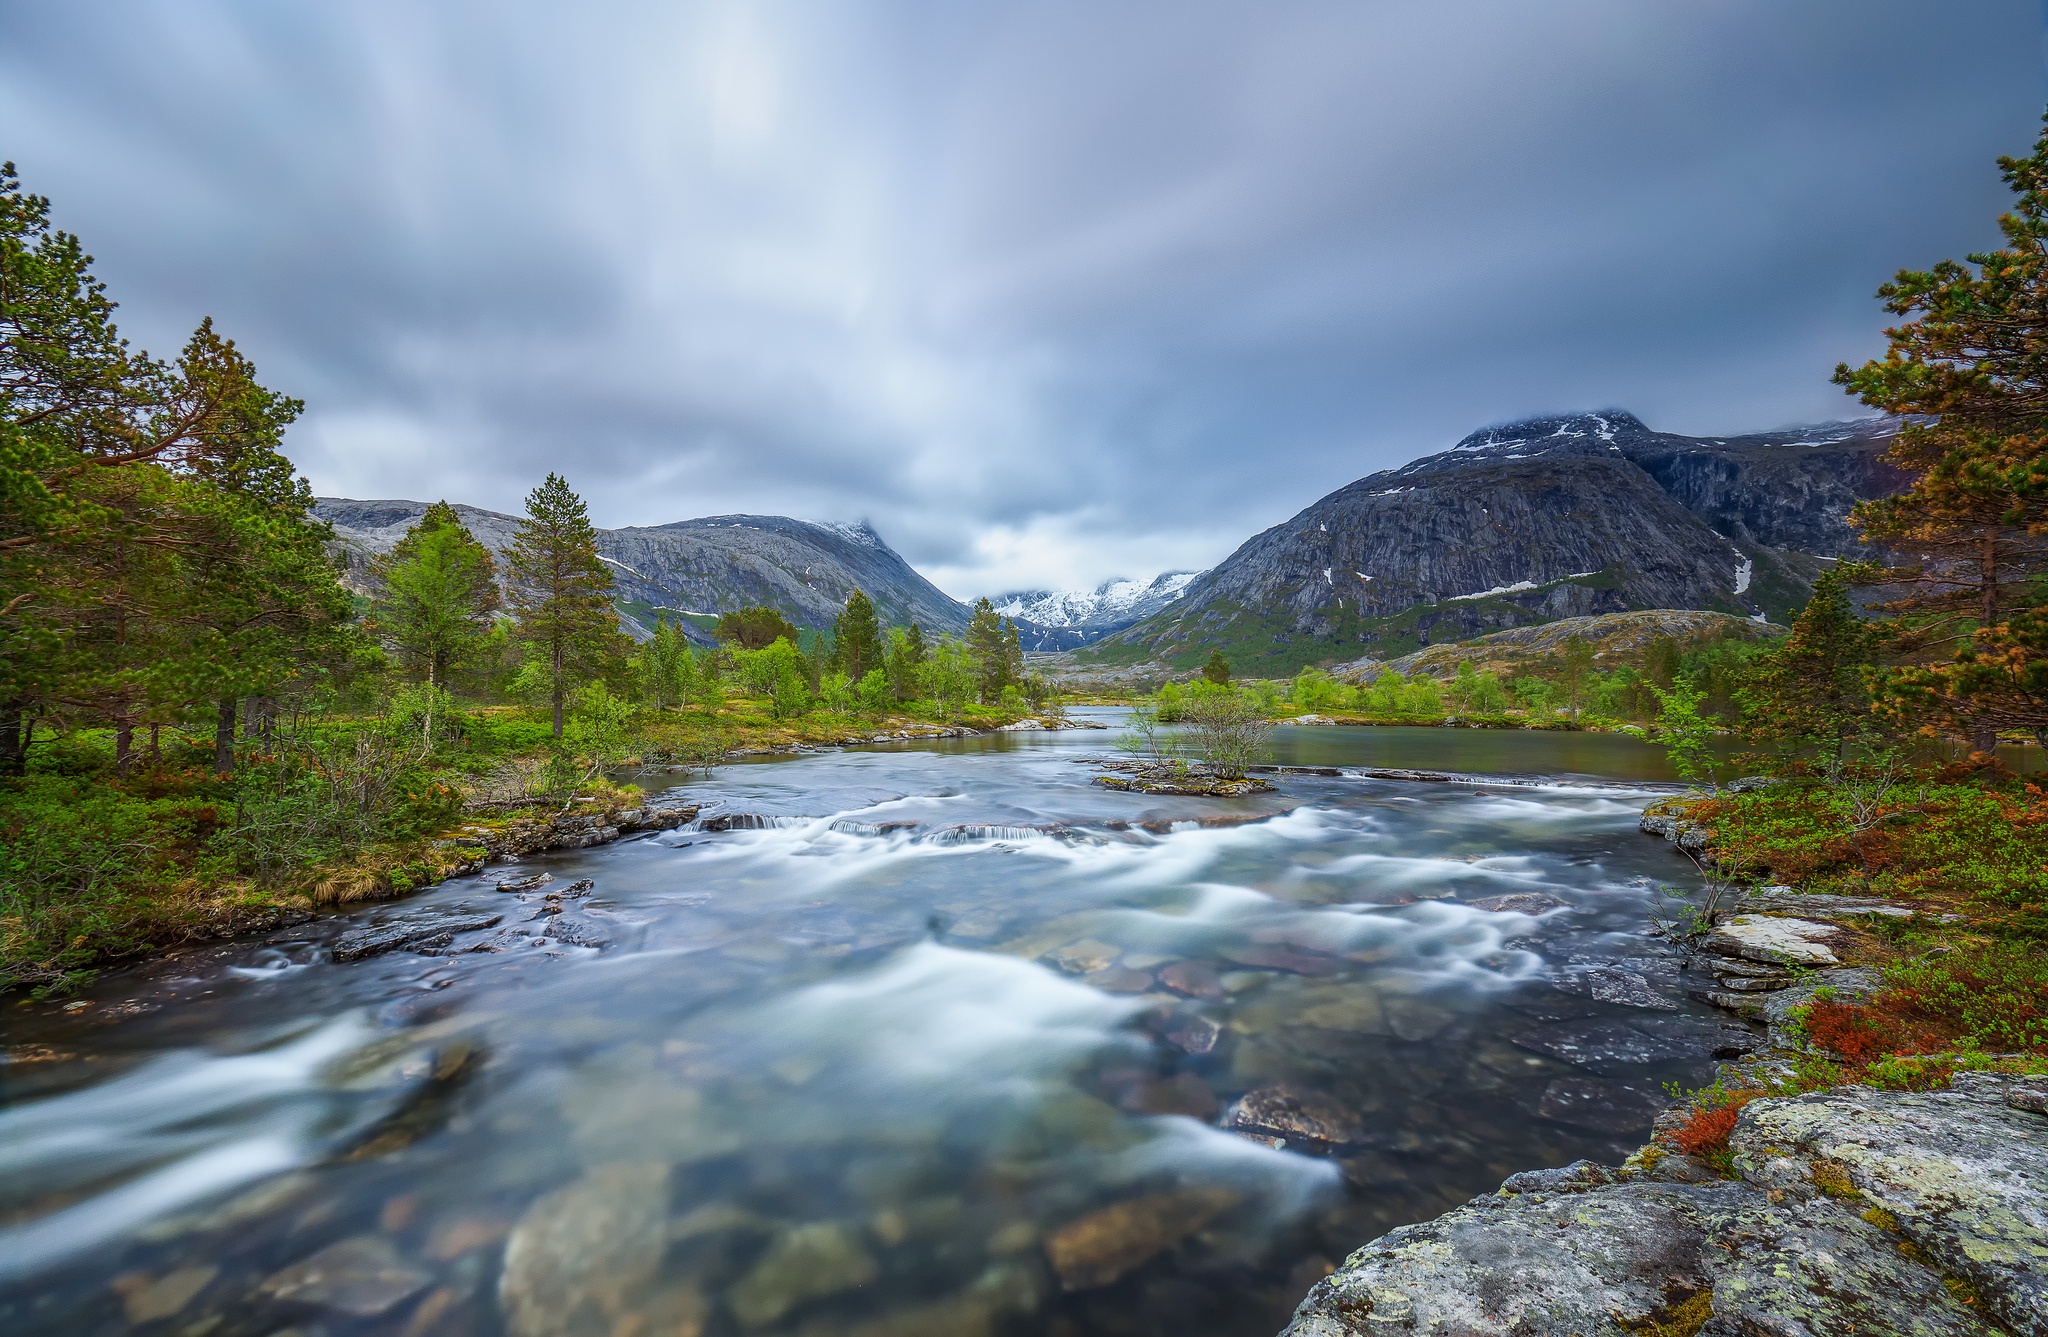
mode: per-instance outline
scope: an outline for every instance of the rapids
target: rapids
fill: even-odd
[[[1612,1163],[1642,1140],[1667,1080],[1698,1085],[1740,1029],[1687,999],[1677,960],[1642,933],[1663,892],[1691,888],[1693,870],[1635,822],[1668,778],[1656,751],[1624,737],[1288,727],[1276,739],[1282,763],[1495,771],[1497,781],[1425,784],[1285,773],[1273,794],[1232,801],[1116,794],[1089,783],[1112,735],[1083,730],[829,752],[727,767],[709,779],[641,778],[705,806],[696,824],[655,837],[533,859],[391,903],[110,973],[79,1002],[9,1005],[0,1107],[0,1328],[11,1334],[559,1334],[1271,1334],[1311,1283],[1365,1239],[1493,1188],[1507,1173],[1589,1157]],[[500,918],[440,948],[334,964],[327,944],[351,927],[459,910]],[[554,881],[519,893],[494,885],[536,871]]]

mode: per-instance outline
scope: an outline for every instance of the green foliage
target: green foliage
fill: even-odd
[[[1221,687],[1204,679],[1198,686],[1211,689],[1191,691],[1183,706],[1188,750],[1226,779],[1242,776],[1247,767],[1265,759],[1272,725],[1261,702],[1253,694]]]
[[[532,660],[544,675],[557,738],[562,735],[565,700],[576,685],[601,675],[622,652],[616,612],[611,602],[613,578],[596,552],[596,536],[584,504],[560,476],[552,473],[527,496],[527,509],[508,556],[508,588],[520,638],[537,653]]]
[[[1700,710],[1705,695],[1685,679],[1680,679],[1668,690],[1652,687],[1660,707],[1652,737],[1664,745],[1667,757],[1675,772],[1687,781],[1713,783],[1716,775],[1715,759],[1709,741],[1717,731],[1714,722]]]
[[[657,710],[686,702],[696,695],[700,674],[697,658],[677,626],[664,615],[656,619],[652,637],[636,653],[631,664],[633,680],[642,700]]]
[[[1202,675],[1206,680],[1219,685],[1227,685],[1232,679],[1232,668],[1230,662],[1224,656],[1222,650],[1218,648],[1212,650],[1202,669]]]
[[[977,699],[986,704],[994,704],[1011,680],[1010,646],[1008,642],[1016,634],[1007,619],[999,618],[987,597],[976,600],[965,636],[966,653],[974,665]]]
[[[1290,696],[1293,703],[1302,713],[1323,713],[1340,708],[1349,694],[1347,687],[1320,669],[1303,668],[1295,677],[1290,686]],[[1205,680],[1213,684],[1222,685],[1218,680],[1205,676]],[[1228,683],[1227,675],[1221,682]]]
[[[2048,956],[2037,943],[1978,939],[1947,944],[1939,953],[1914,958],[1885,971],[1891,1004],[1939,1021],[1967,1046],[1990,1051],[2048,1051]]]
[[[856,589],[848,596],[844,609],[835,622],[831,662],[849,681],[858,682],[870,671],[884,666],[886,652],[873,603],[863,591]]]
[[[914,622],[906,628],[892,628],[889,633],[886,655],[886,672],[893,699],[899,703],[916,699],[925,690],[921,675],[928,655],[928,648],[920,626]]]
[[[417,671],[428,683],[447,684],[454,669],[467,666],[486,639],[500,601],[494,557],[461,523],[446,501],[436,502],[372,568],[383,590],[372,610],[374,631],[400,664]]]
[[[756,606],[720,614],[715,634],[721,640],[745,650],[760,650],[772,645],[778,640],[786,638],[794,647],[802,637],[799,629],[779,610],[764,606]]]
[[[1434,719],[1443,715],[1444,705],[1437,682],[1425,675],[1410,679],[1396,671],[1383,671],[1369,686],[1360,689],[1357,696],[1357,707],[1366,714],[1381,718],[1421,718]]]

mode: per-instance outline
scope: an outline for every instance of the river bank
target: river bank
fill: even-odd
[[[2039,947],[2026,947],[2019,977],[1983,967],[2013,919],[2000,872],[2027,878],[2039,863],[2039,813],[2000,812],[2021,834],[2020,852],[1978,844],[1967,888],[1948,884],[1929,851],[1947,852],[1991,794],[1930,790],[1866,800],[1872,818],[1820,859],[1810,849],[1820,795],[1810,786],[1745,785],[1732,793],[1652,804],[1640,824],[1729,878],[1802,867],[1817,887],[1709,881],[1705,905],[1666,931],[1688,949],[1689,996],[1765,1026],[1767,1043],[1658,1116],[1656,1137],[1614,1168],[1587,1163],[1508,1176],[1499,1190],[1433,1220],[1395,1230],[1357,1251],[1302,1303],[1289,1337],[1351,1337],[1368,1332],[1493,1334],[1625,1330],[1683,1337],[1747,1334],[2042,1334],[2048,1322],[2048,1039],[2030,1026],[2048,999]],[[1891,811],[1913,814],[1914,839],[1868,842]]]

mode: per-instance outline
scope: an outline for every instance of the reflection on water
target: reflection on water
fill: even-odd
[[[224,945],[108,979],[88,1007],[15,1009],[0,1130],[0,1320],[9,1332],[370,1333],[659,1334],[1272,1333],[1313,1280],[1367,1237],[1455,1204],[1521,1168],[1622,1155],[1642,1138],[1662,1080],[1700,1080],[1714,1049],[1742,1042],[1725,1021],[1686,1001],[1676,964],[1637,936],[1658,883],[1681,882],[1684,865],[1634,827],[1662,760],[1629,739],[1415,730],[1285,730],[1282,761],[1608,776],[1607,786],[1416,784],[1290,774],[1274,795],[1224,802],[1108,793],[1077,763],[1108,736],[1079,732],[838,753],[734,767],[684,787],[706,810],[693,829],[529,863],[555,881],[522,893],[493,891],[503,872],[257,942]],[[468,912],[450,947],[332,965],[323,946],[346,927]]]

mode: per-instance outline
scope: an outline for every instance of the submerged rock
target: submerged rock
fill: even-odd
[[[817,1222],[791,1229],[776,1239],[760,1262],[731,1292],[728,1302],[735,1316],[749,1329],[772,1325],[796,1306],[866,1284],[879,1275],[879,1268],[854,1226],[838,1222]]]
[[[596,1168],[574,1183],[543,1196],[531,1205],[507,1241],[497,1296],[512,1337],[609,1337],[618,1321],[656,1275],[667,1243],[668,1167],[663,1164],[617,1163]]]
[[[1240,1196],[1226,1189],[1206,1188],[1150,1196],[1118,1202],[1063,1225],[1046,1238],[1045,1247],[1048,1262],[1067,1292],[1104,1287],[1189,1238],[1238,1201]]]
[[[381,1315],[429,1285],[431,1276],[400,1261],[391,1242],[382,1236],[364,1235],[342,1240],[267,1278],[261,1285],[261,1292],[279,1300],[313,1305],[363,1317]]]
[[[1338,1145],[1362,1141],[1363,1129],[1357,1114],[1333,1098],[1317,1091],[1276,1083],[1250,1090],[1234,1105],[1227,1124],[1234,1131],[1290,1141]]]
[[[1569,907],[1570,903],[1547,893],[1529,892],[1478,898],[1464,902],[1468,907],[1492,913],[1508,913],[1537,916],[1556,909]]]

